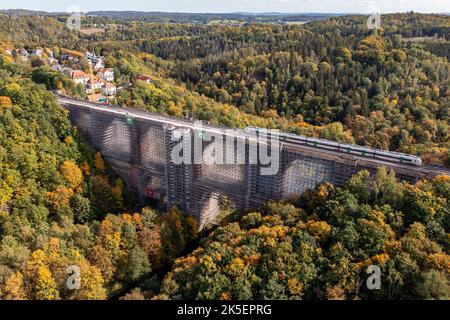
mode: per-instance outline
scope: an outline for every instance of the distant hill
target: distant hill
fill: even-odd
[[[66,12],[54,12],[38,11],[23,9],[9,9],[5,10],[0,10],[0,14],[4,14],[16,16],[53,16],[68,15],[68,13]]]
[[[234,12],[230,14],[235,14],[251,16],[320,16],[324,17],[325,16],[337,16],[342,14],[334,13],[293,13],[273,12],[264,12],[260,13],[244,12]]]
[[[334,13],[280,13],[276,12],[254,13],[246,12],[224,13],[201,13],[155,12],[131,11],[90,11],[85,15],[104,17],[113,19],[130,20],[141,20],[151,22],[164,22],[187,23],[206,23],[217,20],[222,20],[244,22],[280,22],[303,21],[310,21],[343,15]],[[67,15],[67,12],[53,12],[37,11],[22,9],[10,9],[6,10],[0,10],[0,14],[23,16],[50,16]]]
[[[302,14],[290,13],[248,13],[244,12],[228,13],[179,13],[157,12],[124,11],[92,11],[87,13],[89,15],[106,17],[115,19],[152,21],[159,22],[164,21],[184,23],[193,22],[207,22],[215,20],[235,20],[241,22],[269,22],[308,21],[327,18],[334,16],[339,16],[339,14],[329,13],[308,13]]]
[[[0,10],[0,13],[12,15],[21,15],[25,16],[36,15],[50,15],[50,13],[42,11],[35,11],[23,9],[10,9],[6,10]]]

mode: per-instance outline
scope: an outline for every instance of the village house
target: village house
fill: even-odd
[[[24,49],[20,49],[18,52],[19,56],[22,60],[23,61],[27,61],[29,60],[29,56],[30,56],[28,52]]]
[[[30,52],[30,56],[34,56],[41,57],[43,53],[43,50],[41,49],[35,49],[37,50],[33,50]]]
[[[98,69],[97,75],[98,77],[110,82],[113,81],[114,81],[114,70],[111,68],[103,68],[99,70]]]
[[[90,78],[86,86],[86,93],[89,94],[96,90],[98,90],[102,88],[105,84],[103,80],[99,79],[99,78],[94,76],[93,81],[93,83],[92,84]]]
[[[94,53],[92,53],[88,51],[86,51],[85,55],[86,59],[90,60],[96,58],[96,54]]]
[[[82,84],[86,86],[86,85],[90,78],[84,71],[80,70],[73,70],[71,74],[71,78],[77,85],[81,83]]]
[[[103,93],[108,96],[112,96],[116,94],[117,90],[116,86],[114,84],[107,82],[105,84],[103,88]]]

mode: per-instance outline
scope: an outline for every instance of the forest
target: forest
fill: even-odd
[[[366,29],[364,16],[333,17],[300,25],[279,23],[247,22],[239,24],[212,24],[208,21],[181,23],[113,16],[85,17],[86,26],[103,26],[104,32],[89,34],[68,30],[65,25],[66,16],[0,12],[0,300],[38,299],[225,299],[450,299],[450,177],[442,176],[413,185],[396,179],[393,173],[380,168],[374,176],[363,170],[340,189],[327,183],[285,202],[270,202],[264,207],[247,213],[224,208],[221,223],[198,233],[195,218],[175,209],[165,212],[137,207],[135,196],[70,122],[67,113],[56,102],[53,93],[57,90],[78,98],[86,98],[86,93],[65,74],[53,70],[46,55],[22,59],[20,51],[44,48],[60,61],[62,48],[81,51],[89,50],[105,57],[105,65],[114,70],[114,84],[123,88],[111,99],[114,104],[183,117],[196,118],[232,127],[256,126],[274,128],[305,135],[420,155],[429,164],[450,166],[450,16],[409,13],[383,16],[383,29],[376,32]],[[368,290],[365,284],[367,266],[379,265],[383,275],[381,290]],[[78,266],[83,274],[80,290],[68,290],[66,283],[68,266]],[[139,81],[141,75],[149,75],[150,82]]]
[[[449,299],[448,276],[450,270],[448,233],[449,223],[449,177],[438,177],[433,181],[411,185],[397,181],[393,175],[380,168],[373,180],[365,171],[354,176],[344,188],[336,188],[329,184],[323,185],[302,195],[297,201],[289,203],[269,203],[263,210],[229,215],[218,228],[201,241],[200,246],[187,256],[178,259],[164,280],[159,298],[184,299],[338,299]],[[365,284],[367,267],[374,264],[380,267],[383,275],[381,290],[368,290]]]

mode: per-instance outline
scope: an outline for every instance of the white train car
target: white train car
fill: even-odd
[[[376,149],[355,145],[338,143],[338,142],[292,134],[288,133],[280,133],[279,136],[281,142],[305,145],[328,150],[370,158],[374,158],[385,161],[417,166],[422,166],[423,163],[420,157],[401,153]],[[263,129],[255,127],[245,127],[245,132],[259,135],[259,137],[268,133],[267,129]]]

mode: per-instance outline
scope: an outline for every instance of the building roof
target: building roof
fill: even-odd
[[[136,78],[139,80],[146,81],[151,80],[151,77],[147,75],[141,75]]]
[[[84,71],[80,70],[73,70],[71,74],[71,78],[73,79],[77,79],[88,78],[88,76]]]
[[[115,71],[111,68],[102,68],[98,70],[98,74],[99,73],[113,72]]]
[[[93,77],[93,84],[97,84],[103,82],[102,79],[98,78],[100,77],[94,76]],[[91,79],[89,79],[89,83],[91,83]]]
[[[116,88],[117,87],[113,84],[108,82],[106,83],[105,84],[105,88],[112,89],[112,88]]]

